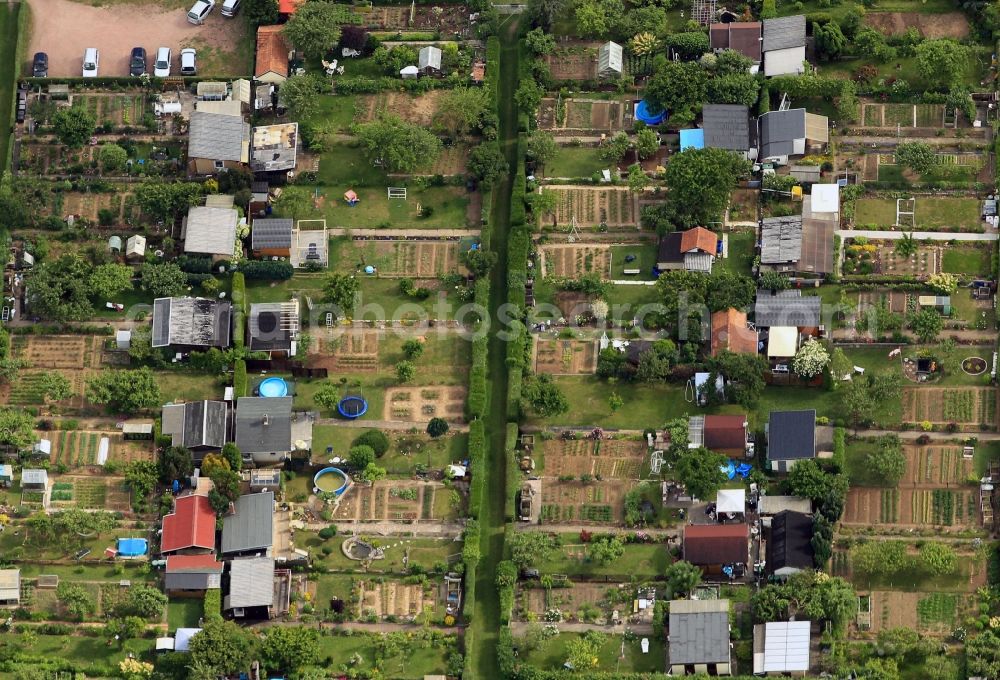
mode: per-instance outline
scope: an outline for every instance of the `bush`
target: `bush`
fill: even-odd
[[[207,590],[204,597],[204,617],[206,622],[211,621],[222,621],[221,606],[221,590],[217,589]]]
[[[331,525],[323,528],[317,533],[320,539],[327,540],[336,536],[337,535],[337,531],[336,527]]]
[[[352,446],[364,445],[371,447],[377,457],[383,456],[388,450],[390,446],[390,442],[386,434],[379,430],[367,430],[353,440]]]
[[[282,261],[263,261],[250,260],[240,263],[239,268],[246,278],[252,280],[289,280],[295,271],[290,263]]]

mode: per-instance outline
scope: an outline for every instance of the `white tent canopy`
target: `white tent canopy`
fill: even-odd
[[[783,326],[779,327],[771,327],[769,333],[768,346],[767,351],[768,357],[777,358],[785,358],[795,356],[797,350],[798,338],[798,331],[796,327],[790,327]]]
[[[723,489],[718,492],[716,507],[716,512],[719,514],[729,513],[744,514],[746,505],[746,489]]]

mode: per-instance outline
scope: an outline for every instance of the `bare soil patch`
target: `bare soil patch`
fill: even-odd
[[[916,28],[922,36],[929,39],[944,38],[962,39],[968,37],[970,30],[968,20],[963,12],[951,12],[939,14],[930,14],[915,12],[868,12],[864,18],[864,23],[875,28],[886,35],[900,34],[911,28]]]
[[[334,372],[360,373],[378,372],[379,332],[374,330],[350,330],[342,333],[339,329],[314,329],[314,335],[320,344],[320,352],[309,356],[309,366],[315,368],[325,367]]]
[[[439,417],[454,422],[464,422],[464,408],[467,389],[461,386],[430,386],[426,387],[404,387],[387,389],[385,396],[385,416],[387,420],[424,423],[435,417]]]
[[[597,76],[597,56],[599,43],[585,42],[575,42],[568,44],[561,43],[546,59],[552,77],[556,80],[591,80]]]
[[[557,477],[567,475],[579,476],[585,474],[606,479],[639,480],[647,451],[645,443],[641,441],[625,440],[604,440],[596,441],[589,439],[570,440],[554,439],[543,442],[545,477]]]
[[[357,109],[360,113],[360,122],[369,122],[376,119],[381,113],[392,113],[411,123],[429,127],[433,123],[438,107],[438,101],[446,93],[442,90],[434,90],[415,96],[408,93],[394,92],[384,92],[374,95],[369,95],[359,98]]]
[[[366,266],[374,266],[379,276],[387,277],[426,278],[440,277],[445,274],[466,270],[459,263],[459,241],[418,241],[354,240],[350,245],[350,255],[351,259],[344,262],[351,271]]]
[[[638,211],[637,200],[627,188],[603,187],[557,186],[545,186],[544,191],[551,191],[557,195],[556,222],[561,225],[571,225],[574,220],[579,227],[604,225],[611,226],[633,226],[637,224]]]
[[[596,273],[605,279],[609,278],[610,257],[611,251],[608,245],[569,244],[567,245],[547,245],[539,248],[543,276],[553,276],[563,278],[577,278],[585,274]]]
[[[522,597],[519,601],[524,604],[525,613],[530,612],[536,615],[537,620],[541,620],[546,611],[550,609],[559,609],[565,621],[580,621],[580,610],[585,607],[589,608],[593,607],[602,610],[598,620],[606,620],[614,609],[618,608],[622,614],[631,613],[628,606],[614,605],[609,601],[608,594],[616,584],[589,583],[573,583],[567,587],[554,588],[547,590],[543,588],[525,588],[521,590]],[[622,583],[619,588],[629,586]]]
[[[589,297],[584,293],[576,291],[558,291],[554,297],[554,302],[563,317],[567,319],[571,319],[589,310]]]
[[[633,123],[632,100],[623,100],[615,101],[565,98],[558,104],[555,98],[544,98],[539,109],[538,120],[539,127],[555,131],[580,132],[588,131],[612,133],[624,129]]]
[[[596,341],[585,341],[561,339],[557,340],[540,339],[536,335],[535,346],[535,373],[544,373],[556,375],[575,375],[592,374],[596,371],[597,345]]]
[[[433,603],[433,586],[429,583],[426,587],[419,584],[404,584],[397,581],[365,581],[361,583],[360,610],[362,616],[374,615],[381,619],[390,616],[403,619],[412,619],[421,613],[425,607]]]
[[[224,19],[217,8],[200,27],[187,23],[185,8],[164,9],[158,5],[117,3],[108,6],[96,7],[67,0],[29,0],[32,20],[31,40],[26,54],[42,51],[49,53],[49,77],[80,77],[83,54],[88,47],[97,47],[100,51],[99,76],[127,76],[130,70],[128,62],[131,48],[142,45],[153,56],[159,46],[171,46],[173,54],[175,70],[179,70],[179,52],[182,45],[196,41],[202,46],[228,54],[230,58],[217,60],[220,65],[216,73],[204,75],[248,75],[245,60],[234,56],[246,39],[246,21]]]

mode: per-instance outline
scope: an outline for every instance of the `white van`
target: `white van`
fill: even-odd
[[[227,17],[233,17],[237,14],[242,0],[224,0],[221,10],[221,15]]]
[[[157,51],[156,59],[154,65],[154,77],[169,77],[171,70],[171,51],[169,47],[160,47]]]
[[[99,68],[99,50],[96,48],[87,48],[83,59],[82,70],[82,77],[97,77]]]

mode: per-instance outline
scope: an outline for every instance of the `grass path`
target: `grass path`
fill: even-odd
[[[16,78],[16,72],[18,57],[15,53],[17,40],[17,18],[21,7],[20,3],[0,5],[0,160],[6,161],[9,146],[11,142],[11,134],[13,122],[11,118]]]
[[[497,645],[500,622],[500,611],[495,585],[496,568],[504,553],[504,520],[506,465],[504,441],[507,418],[506,399],[508,372],[505,360],[506,348],[498,333],[497,323],[491,323],[488,357],[490,387],[486,423],[488,446],[484,469],[488,474],[483,506],[480,513],[481,559],[477,572],[476,599],[472,624],[474,647],[466,652],[473,655],[472,663],[477,680],[500,678],[497,660]],[[494,196],[492,247],[499,257],[491,272],[490,316],[493,321],[498,319],[498,308],[507,301],[507,248],[513,175],[516,169],[517,111],[513,96],[518,77],[518,21],[514,18],[503,28],[500,67],[500,140],[510,171],[496,189]]]

